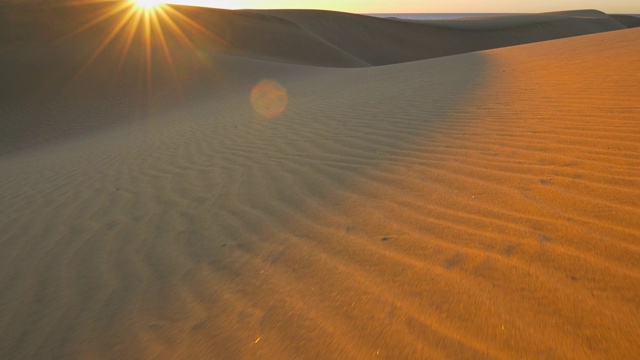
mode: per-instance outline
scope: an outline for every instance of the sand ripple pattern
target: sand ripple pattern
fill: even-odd
[[[501,358],[628,358],[640,352],[640,242],[640,127],[638,30],[625,31],[384,67],[352,69],[291,68],[290,73],[256,61],[236,65],[276,79],[289,91],[289,106],[280,118],[265,120],[255,114],[249,104],[250,86],[225,97],[199,97],[137,122],[3,156],[0,161],[0,359],[163,359],[348,358],[352,359]]]

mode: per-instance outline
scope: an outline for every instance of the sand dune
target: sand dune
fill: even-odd
[[[133,121],[141,116],[146,106],[137,106],[153,98],[156,103],[170,105],[172,98],[187,98],[201,94],[202,85],[212,90],[209,82],[215,82],[216,93],[231,93],[233,89],[251,86],[263,76],[259,70],[241,70],[233,65],[236,57],[259,60],[328,67],[360,67],[403,62],[518,44],[620,29],[622,25],[600,11],[588,10],[455,21],[415,23],[326,11],[234,11],[178,6],[167,7],[165,13],[156,16],[171,59],[167,57],[157,38],[150,50],[151,65],[147,67],[144,32],[140,29],[130,37],[130,27],[120,21],[132,10],[126,3],[107,1],[62,4],[43,1],[0,6],[0,77],[7,80],[0,83],[0,112],[6,128],[0,134],[0,154],[83,133],[119,122]],[[244,71],[252,75],[247,82],[235,76]],[[84,116],[99,110],[103,116]],[[137,23],[141,29],[146,21],[138,18]],[[59,114],[51,123],[51,113]],[[159,33],[151,23],[152,33]],[[134,15],[128,21],[136,23]],[[209,71],[213,63],[216,70]]]
[[[640,18],[636,16],[626,15],[611,15],[611,17],[615,20],[619,22],[623,25],[628,28],[631,28],[640,27]]]
[[[306,30],[289,44],[252,42],[240,54],[195,37],[199,52],[186,48],[173,52],[174,72],[156,47],[148,55],[138,43],[122,61],[120,43],[111,44],[88,66],[97,36],[85,32],[52,49],[7,36],[1,58],[13,79],[0,103],[3,130],[0,180],[0,359],[195,359],[316,358],[320,359],[533,358],[631,358],[640,352],[640,242],[640,130],[638,29],[631,29],[385,66],[346,68],[306,66],[305,54],[283,55],[295,41],[307,42],[309,51],[337,51],[320,62],[348,61],[387,62],[399,48],[383,45],[389,55],[360,54],[353,38],[340,46],[304,19],[281,19],[301,12],[263,15],[232,13],[251,27],[261,22],[276,34]],[[369,23],[354,14],[356,27]],[[265,98],[251,95],[265,89]]]
[[[379,65],[432,58],[494,48],[620,29],[625,27],[600,11],[579,11],[529,15],[494,17],[487,19],[432,21],[412,21],[377,18],[352,14],[323,11],[293,10],[269,10],[260,13],[282,17],[292,21],[341,49],[373,65]]]

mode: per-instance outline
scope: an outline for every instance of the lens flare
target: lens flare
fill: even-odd
[[[251,104],[255,112],[264,118],[269,119],[275,118],[282,114],[288,105],[288,96],[287,91],[284,86],[274,80],[261,80],[252,90],[250,97]]]

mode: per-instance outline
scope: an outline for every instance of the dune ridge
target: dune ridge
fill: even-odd
[[[76,74],[93,48],[94,35],[82,33],[47,58],[57,71],[29,73],[46,63],[38,46],[17,41],[2,44],[21,50],[0,57],[11,68],[30,59],[13,79],[23,92],[1,101],[0,119],[11,126],[0,159],[0,359],[134,359],[375,358],[630,358],[639,352],[640,281],[640,129],[637,28],[384,66],[332,68],[332,57],[322,66],[307,66],[302,54],[284,61],[268,61],[253,42],[242,56],[196,38],[202,52],[176,51],[176,62],[185,65],[177,83],[155,52],[152,80],[143,78],[145,53],[135,47],[119,71],[117,44],[110,48],[80,75]],[[253,109],[249,97],[255,85],[266,79],[287,89],[288,103],[281,115],[266,119]],[[299,23],[263,15],[238,13],[275,31],[294,30]],[[275,43],[269,54],[284,53],[290,44]]]

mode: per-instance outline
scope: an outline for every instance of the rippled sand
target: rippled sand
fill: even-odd
[[[170,37],[171,29],[164,24],[170,58],[158,41],[146,52],[142,38],[134,37],[127,57],[121,56],[127,35],[118,35],[91,63],[87,61],[117,20],[99,24],[46,49],[47,40],[25,41],[4,33],[3,70],[14,82],[3,85],[0,118],[3,128],[0,161],[0,359],[266,359],[597,358],[632,358],[640,352],[640,94],[640,28],[474,52],[478,50],[540,40],[618,29],[618,23],[598,11],[552,14],[467,23],[414,23],[325,12],[234,12],[175,7],[207,31],[186,31],[194,46]],[[451,38],[450,48],[425,47],[443,34]],[[372,48],[371,32],[379,33],[380,45]],[[97,13],[77,10],[82,21]]]

